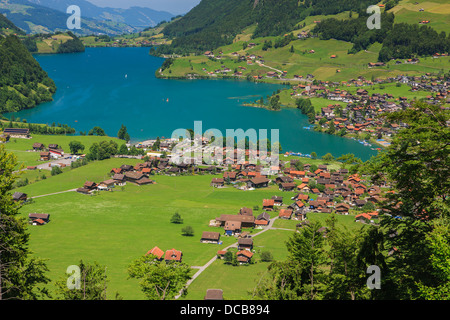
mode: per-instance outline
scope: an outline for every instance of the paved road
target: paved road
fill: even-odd
[[[198,270],[187,283],[186,288],[207,268],[217,259],[217,255],[216,255],[204,265],[202,266],[194,266],[191,268],[197,269],[199,269]],[[269,230],[274,229],[282,229],[280,228],[273,228],[273,224],[276,219],[278,219],[278,217],[276,217],[271,219],[270,218],[268,226],[251,236],[253,238]],[[230,245],[223,249],[221,250],[226,251],[231,248],[236,247],[237,247],[237,242],[234,242],[236,243]],[[182,292],[181,290],[179,294],[174,298],[177,299],[181,296]],[[292,229],[284,229],[282,230],[287,230],[292,231]]]

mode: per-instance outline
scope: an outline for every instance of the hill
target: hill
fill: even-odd
[[[83,16],[89,18],[99,20],[109,20],[118,23],[123,23],[131,26],[137,29],[138,31],[148,27],[154,27],[159,23],[166,20],[170,20],[174,15],[168,12],[162,11],[157,11],[149,8],[133,6],[127,9],[104,7],[99,7],[89,1],[81,0],[28,0],[29,2],[51,8],[62,12],[66,12],[66,9],[71,5],[76,5],[80,7]]]
[[[6,17],[18,27],[27,33],[54,33],[58,31],[68,31],[67,24],[68,14],[64,12],[32,3],[26,0],[0,0],[0,13],[4,14]],[[84,35],[98,33],[114,35],[137,31],[134,27],[128,25],[122,22],[116,22],[111,20],[107,21],[98,20],[82,16],[81,21],[81,30],[73,30],[73,32],[80,35]]]
[[[41,67],[17,36],[11,35],[12,36],[0,37],[0,113],[18,111],[24,109],[31,108],[42,102],[48,101],[52,101],[52,94],[56,91],[56,87],[53,81]]]
[[[235,36],[251,25],[257,24],[253,37],[278,36],[293,30],[297,23],[309,16],[322,14],[329,15],[351,10],[364,10],[370,5],[378,2],[374,0],[364,0],[360,1],[350,0],[335,1],[325,0],[313,0],[302,2],[287,0],[204,0],[178,21],[166,27],[163,31],[165,36],[175,38],[171,46],[159,48],[161,53],[172,52],[176,53],[197,52],[213,49],[223,45],[231,44]]]

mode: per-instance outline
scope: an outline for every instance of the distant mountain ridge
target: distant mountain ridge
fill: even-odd
[[[66,9],[71,5],[76,5],[80,7],[82,16],[85,17],[98,20],[110,20],[117,22],[124,23],[138,29],[142,29],[155,26],[162,21],[169,21],[174,15],[168,12],[162,11],[157,11],[150,8],[133,6],[127,9],[104,7],[99,7],[88,1],[84,0],[28,0],[29,2],[51,8],[62,12],[66,12]]]
[[[104,10],[84,0],[0,0],[0,13],[4,14],[8,19],[21,29],[30,34],[41,33],[53,33],[58,31],[67,32],[67,20],[70,15],[66,13],[68,5],[79,5],[81,10],[81,30],[71,30],[74,34],[81,35],[98,34],[117,35],[128,33],[138,32],[153,24],[155,25],[166,18],[169,20],[174,15],[162,13],[154,14],[152,10],[146,8],[132,9],[118,9]],[[60,9],[51,8],[42,4],[58,6]],[[125,20],[133,22],[134,26],[127,23]]]

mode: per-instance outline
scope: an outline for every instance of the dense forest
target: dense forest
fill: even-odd
[[[170,46],[160,46],[155,54],[162,54],[173,53],[177,54],[198,53],[232,43],[236,35],[249,26],[257,24],[253,37],[272,36],[278,36],[292,30],[298,22],[311,15],[328,14],[333,14],[367,7],[379,1],[373,0],[343,0],[338,2],[329,0],[306,0],[302,2],[291,0],[203,0],[200,4],[179,20],[175,21],[164,28],[163,32],[166,37],[174,39]]]
[[[0,37],[0,113],[19,111],[23,109],[31,108],[42,102],[51,101],[53,93],[57,90],[53,81],[41,67],[24,45],[16,36],[8,36],[6,37]]]

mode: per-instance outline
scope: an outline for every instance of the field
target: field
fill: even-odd
[[[157,183],[153,185],[139,186],[128,184],[123,188],[117,187],[111,192],[106,191],[94,196],[88,196],[73,192],[55,193],[81,187],[86,180],[98,182],[108,179],[110,169],[125,164],[135,165],[140,160],[112,158],[107,160],[92,162],[85,166],[74,169],[66,168],[63,174],[53,176],[47,175],[47,179],[38,181],[14,190],[27,193],[29,197],[40,196],[22,207],[20,213],[26,218],[29,213],[49,213],[51,222],[44,226],[30,226],[30,247],[36,256],[47,260],[50,280],[66,279],[65,271],[69,265],[77,264],[80,260],[92,262],[96,261],[107,268],[108,284],[108,297],[112,299],[117,291],[125,299],[144,299],[137,281],[127,278],[127,266],[156,245],[165,251],[174,248],[183,251],[183,261],[192,266],[202,266],[216,255],[217,251],[236,242],[236,238],[222,236],[223,245],[201,244],[199,238],[203,231],[222,231],[218,228],[209,227],[209,221],[223,214],[237,214],[241,207],[261,207],[263,199],[281,194],[288,204],[295,192],[280,192],[276,185],[254,191],[241,191],[231,187],[217,189],[210,187],[211,175],[172,176],[156,175],[152,177]],[[249,299],[248,291],[252,291],[260,274],[265,271],[268,263],[258,261],[261,250],[269,250],[276,260],[284,260],[287,254],[285,243],[295,229],[295,221],[280,221],[275,222],[274,227],[279,229],[270,230],[255,238],[256,263],[248,266],[233,267],[216,260],[189,288],[186,299],[202,299],[207,288],[222,287],[227,299]],[[352,216],[338,216],[339,220],[346,226],[359,228]],[[170,224],[170,218],[177,211],[185,221],[182,225]],[[182,236],[181,228],[188,225],[193,227],[195,233],[193,237]],[[325,221],[327,214],[311,214],[310,220]],[[63,144],[66,137],[55,136],[53,141]],[[321,160],[304,159],[306,163],[320,163]],[[261,214],[261,209],[254,209],[254,215]],[[31,178],[37,172],[25,172]],[[18,139],[17,144],[26,144],[24,140]],[[340,164],[332,163],[333,168],[339,168]],[[39,137],[41,142],[48,143],[43,137]],[[272,212],[271,217],[277,216],[278,212]],[[282,159],[288,161],[290,156]],[[259,230],[248,230],[253,233]]]
[[[32,139],[20,139],[12,138],[6,145],[7,150],[16,154],[18,161],[26,167],[29,166],[34,166],[44,163],[38,159],[40,159],[40,152],[27,151],[33,149],[32,147],[34,143],[38,142],[44,144],[47,148],[49,144],[58,144],[66,153],[70,153],[69,143],[72,141],[80,141],[85,147],[84,152],[88,152],[93,143],[105,140],[112,140],[117,142],[119,146],[124,142],[116,138],[97,136],[73,136],[51,135],[44,135],[32,134]]]

